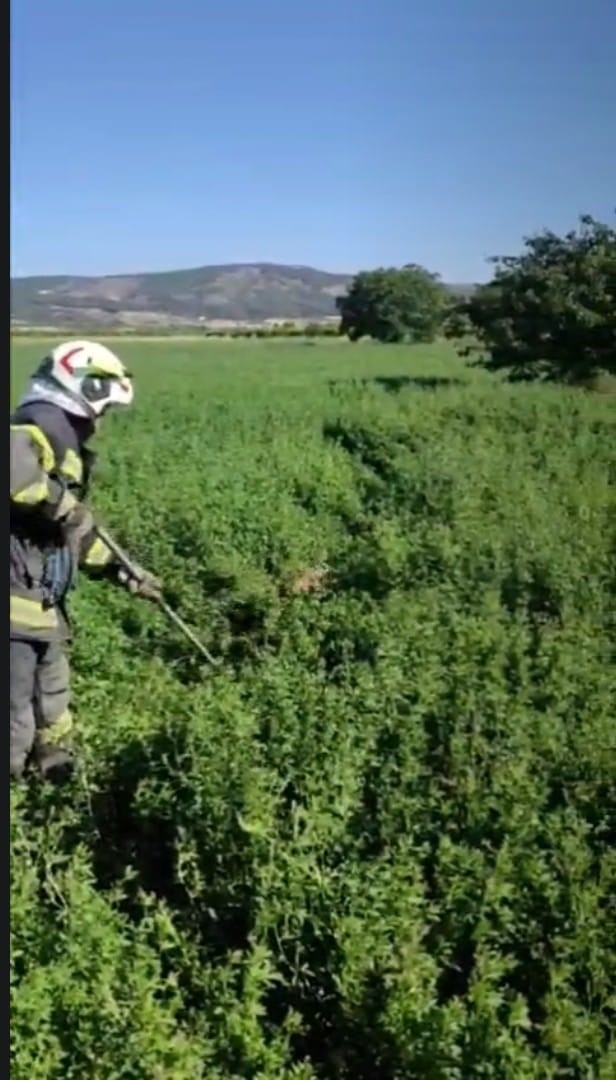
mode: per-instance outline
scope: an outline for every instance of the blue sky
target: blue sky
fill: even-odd
[[[108,273],[168,269],[236,261],[274,261],[345,271],[417,261],[455,282],[489,277],[488,254],[519,251],[522,236],[543,227],[565,230],[585,211],[610,220],[616,203],[616,2],[608,0],[420,0],[154,0],[18,0],[12,6],[12,273]]]

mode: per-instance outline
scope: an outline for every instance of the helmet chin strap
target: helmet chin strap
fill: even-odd
[[[62,387],[52,379],[35,377],[31,380],[26,392],[18,404],[23,405],[39,401],[56,405],[64,411],[75,417],[92,422],[96,421],[96,415],[89,405],[75,394]]]

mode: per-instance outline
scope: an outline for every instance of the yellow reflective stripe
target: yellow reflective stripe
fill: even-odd
[[[70,734],[73,728],[72,714],[67,710],[51,723],[37,730],[36,739],[38,745],[44,746],[55,745],[66,739]]]
[[[98,356],[95,363],[88,366],[87,371],[92,374],[98,374],[109,377],[119,379],[126,377],[126,370],[123,364],[117,357],[111,355],[109,356]]]
[[[52,629],[56,628],[58,624],[57,615],[54,609],[44,609],[40,601],[34,600],[22,596],[10,595],[10,623],[25,628],[37,630]]]
[[[112,556],[112,552],[102,540],[97,537],[85,554],[83,558],[83,562],[85,566],[94,567],[102,567],[108,564]]]
[[[26,424],[22,425],[10,425],[10,431],[17,433],[22,432],[27,433],[40,451],[40,461],[43,468],[46,472],[52,471],[55,464],[55,456],[52,447],[45,435],[36,425]]]
[[[82,480],[83,474],[83,466],[81,458],[72,448],[68,448],[59,469],[60,473],[79,484]]]
[[[56,517],[63,517],[69,513],[74,509],[78,502],[77,498],[70,491],[65,491],[62,496],[54,512]]]
[[[48,495],[48,487],[46,481],[36,481],[26,487],[20,491],[12,493],[11,498],[12,502],[28,505],[35,505],[47,499]]]

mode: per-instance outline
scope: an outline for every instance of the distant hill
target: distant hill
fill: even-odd
[[[11,278],[11,318],[14,325],[57,327],[108,326],[147,327],[225,322],[262,322],[268,319],[320,320],[336,315],[335,298],[348,288],[352,275],[334,274],[306,267],[258,263],[212,266],[166,272],[94,277],[51,276]],[[453,292],[466,292],[465,286],[450,286]]]

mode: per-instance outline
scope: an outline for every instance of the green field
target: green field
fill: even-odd
[[[136,405],[102,432],[92,500],[106,524],[138,560],[164,577],[169,599],[225,663],[212,675],[154,610],[101,583],[82,581],[73,603],[75,708],[86,771],[70,790],[11,789],[11,1080],[216,1080],[224,1078],[426,1078],[436,1080],[615,1077],[616,964],[616,670],[614,662],[616,579],[616,411],[611,398],[554,388],[510,386],[469,370],[446,348],[191,342],[118,343],[136,378]],[[13,398],[44,347],[25,341],[13,346]],[[296,596],[289,585],[303,570],[325,564],[331,569],[325,591]]]

